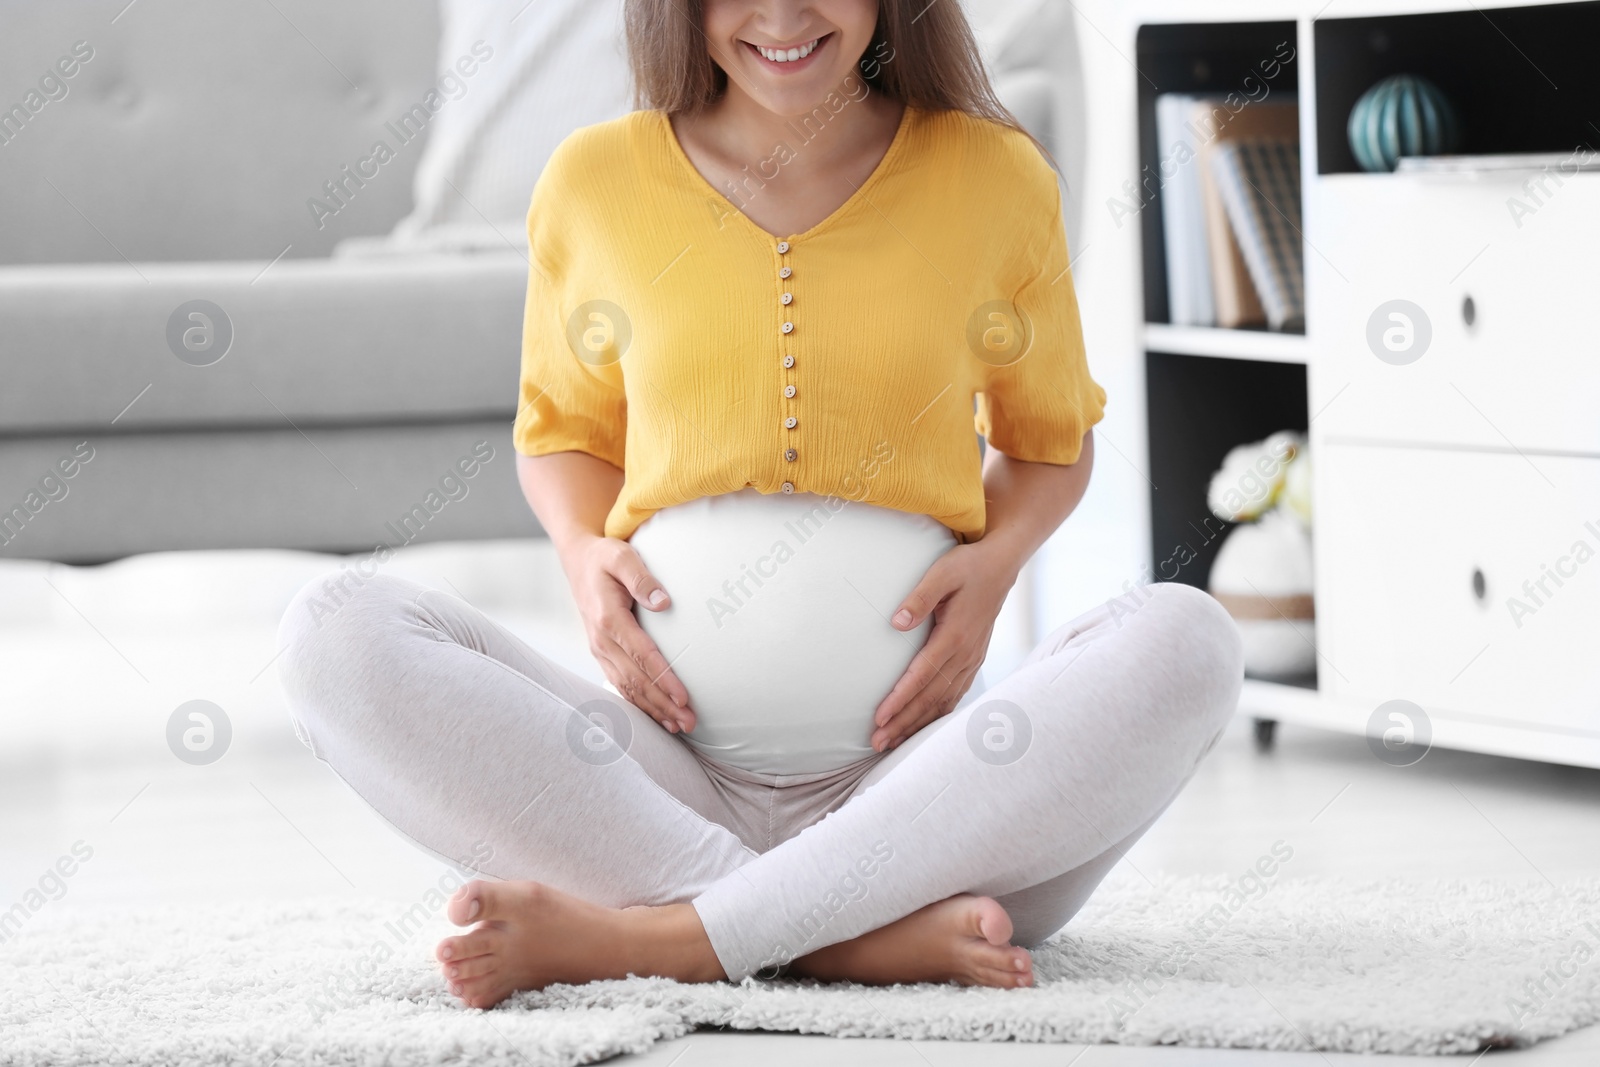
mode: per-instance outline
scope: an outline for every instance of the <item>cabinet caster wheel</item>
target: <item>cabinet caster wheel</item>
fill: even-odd
[[[1270,751],[1274,745],[1277,720],[1256,718],[1253,721],[1253,733],[1255,744],[1258,750],[1263,752]]]

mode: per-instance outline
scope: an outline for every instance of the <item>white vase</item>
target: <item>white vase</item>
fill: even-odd
[[[1274,508],[1257,522],[1233,527],[1219,549],[1211,570],[1208,588],[1234,619],[1242,637],[1246,673],[1253,677],[1277,680],[1304,678],[1315,670],[1312,550],[1310,534],[1303,523],[1280,508]]]

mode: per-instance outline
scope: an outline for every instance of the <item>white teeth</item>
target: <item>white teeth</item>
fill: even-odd
[[[813,52],[819,43],[820,38],[811,41],[802,46],[784,50],[756,46],[759,52],[768,60],[779,63],[796,61],[804,58]]]

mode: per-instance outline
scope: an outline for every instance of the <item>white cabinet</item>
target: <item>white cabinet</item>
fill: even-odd
[[[1327,694],[1368,710],[1397,697],[1419,704],[1432,719],[1523,727],[1600,744],[1600,459],[1331,444],[1317,454],[1318,644],[1323,656],[1319,687]]]
[[[1306,232],[1309,314],[1318,357],[1311,402],[1321,436],[1511,449],[1600,453],[1600,172],[1543,178],[1543,206],[1514,214],[1507,204],[1534,204],[1525,188],[1534,172],[1511,171],[1479,175],[1326,175],[1312,182]],[[1408,323],[1378,314],[1379,325],[1399,341],[1412,331],[1412,352],[1376,353],[1368,337],[1374,314],[1400,299],[1419,307],[1423,315]],[[1432,338],[1413,362],[1389,362],[1413,354],[1424,329]]]

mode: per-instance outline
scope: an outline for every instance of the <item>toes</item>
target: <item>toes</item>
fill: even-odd
[[[498,968],[499,958],[491,954],[444,964],[443,973],[447,981],[463,981],[493,973]]]
[[[1032,975],[1013,971],[983,968],[974,972],[964,984],[975,985],[997,988],[1020,988],[1033,986],[1034,982]]]
[[[531,907],[538,907],[542,898],[549,890],[535,882],[492,882],[481,880],[473,880],[460,888],[448,903],[448,916],[454,924],[464,926],[476,922],[495,922],[514,918]]]
[[[449,901],[447,912],[451,922],[459,926],[468,925],[484,917],[488,909],[487,901],[492,898],[495,885],[481,880],[473,880],[460,888]]]
[[[967,958],[969,966],[977,969],[990,970],[1012,974],[1031,974],[1031,957],[1026,950],[1009,945],[995,946],[983,941],[976,941],[971,944]]]
[[[495,946],[495,938],[491,930],[483,929],[461,935],[447,938],[441,941],[436,949],[436,958],[441,962],[459,961],[492,953]]]
[[[1025,950],[1011,946],[998,947],[979,942],[974,945],[969,954],[966,983],[1001,988],[1031,987],[1035,981],[1030,954]]]
[[[450,983],[450,991],[460,999],[469,1008],[485,1009],[493,1007],[507,996],[508,992],[500,987],[494,977],[490,975],[472,979],[467,979]]]
[[[1013,931],[1013,924],[1005,910],[997,901],[987,897],[974,898],[972,909],[969,914],[973,924],[973,934],[984,939],[993,945],[1006,945],[1010,941]]]

